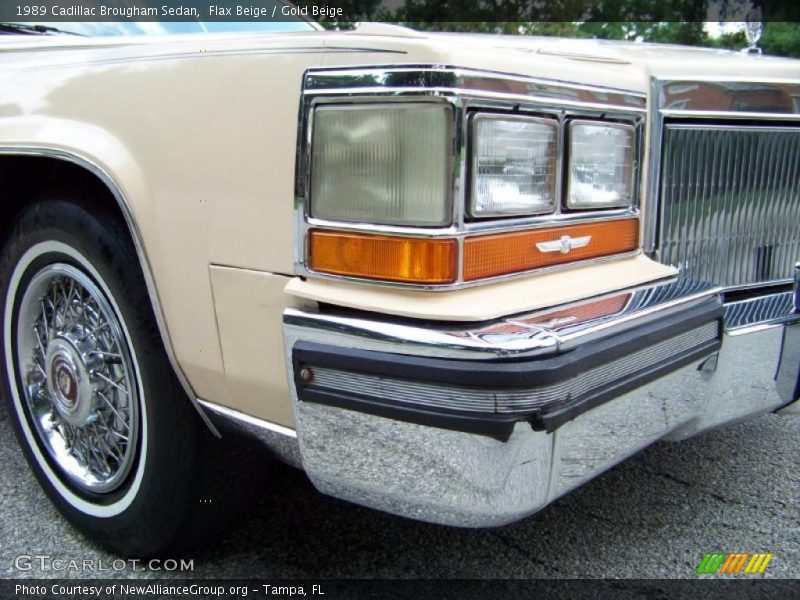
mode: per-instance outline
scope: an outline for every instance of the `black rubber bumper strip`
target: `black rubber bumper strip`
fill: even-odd
[[[552,431],[568,421],[601,404],[719,350],[721,343],[723,306],[717,299],[711,300],[612,336],[591,342],[566,352],[545,358],[474,360],[421,357],[332,346],[303,341],[297,342],[293,349],[294,377],[299,400],[338,407],[423,425],[492,436],[506,440],[518,421],[528,421],[535,430]],[[574,398],[566,398],[538,408],[505,413],[461,411],[382,398],[315,385],[313,378],[307,383],[300,378],[301,368],[325,367],[347,372],[419,382],[491,390],[532,391],[578,377],[583,373],[715,321],[718,329],[716,338],[627,375],[620,379]]]

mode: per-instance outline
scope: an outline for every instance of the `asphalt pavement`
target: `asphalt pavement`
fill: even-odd
[[[696,578],[695,569],[706,552],[767,552],[775,554],[764,577],[800,578],[800,417],[769,414],[676,444],[663,443],[652,447],[525,520],[499,529],[467,530],[419,523],[349,504],[318,494],[302,473],[286,466],[275,469],[260,501],[230,534],[187,557],[193,560],[193,571],[170,574],[175,577],[344,578],[368,577],[475,578],[564,578],[568,577],[671,578]],[[92,545],[63,520],[41,491],[16,444],[4,406],[0,410],[0,577],[164,577],[164,571],[130,569],[82,574],[69,570],[41,569],[34,558],[31,570],[19,570],[17,557],[38,555],[66,561],[90,559],[110,565],[115,558]]]

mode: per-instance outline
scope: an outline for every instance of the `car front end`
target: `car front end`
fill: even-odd
[[[782,79],[683,77],[650,71],[646,92],[440,65],[397,65],[389,67],[325,68],[306,72],[300,114],[296,187],[296,275],[285,290],[308,303],[284,311],[285,356],[301,464],[316,487],[327,494],[411,518],[452,525],[476,527],[500,525],[528,515],[657,440],[678,440],[750,416],[791,406],[798,398],[800,315],[798,306],[800,82]]]

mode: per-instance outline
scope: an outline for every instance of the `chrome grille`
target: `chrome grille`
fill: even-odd
[[[661,184],[661,222],[660,241],[661,261],[679,268],[683,275],[725,286],[737,286],[791,278],[800,253],[800,127],[752,127],[668,124],[665,129]]]

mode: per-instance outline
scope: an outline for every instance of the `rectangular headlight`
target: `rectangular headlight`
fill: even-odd
[[[568,208],[579,209],[592,209],[630,206],[633,202],[634,140],[634,129],[632,125],[586,121],[572,121],[569,125],[569,178],[566,204]]]
[[[557,141],[558,125],[555,120],[530,117],[513,117],[491,114],[478,114],[473,117],[473,186],[469,212],[476,218],[529,215],[549,213],[555,210],[555,193],[557,162]]]
[[[452,112],[448,106],[429,104],[369,104],[371,105],[320,106],[314,111],[311,156],[310,213],[312,217],[329,220],[375,224],[419,226],[443,226],[451,223],[452,213],[448,188]]]

